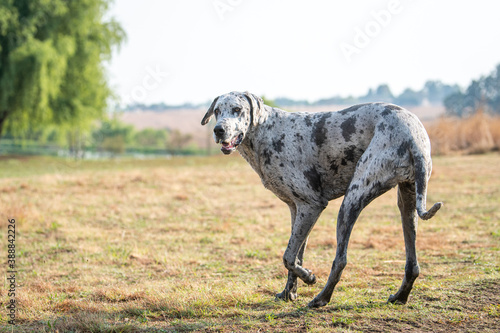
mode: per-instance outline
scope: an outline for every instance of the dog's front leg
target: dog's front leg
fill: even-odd
[[[287,282],[284,289],[280,294],[276,294],[276,299],[287,301],[295,301],[297,297],[297,275],[293,271],[289,270],[288,273],[288,277]],[[303,256],[307,243],[307,238],[306,241],[301,248],[298,255],[298,260],[297,262],[300,267],[303,263]]]
[[[284,291],[296,289],[296,280],[297,276],[307,284],[313,284],[317,281],[315,275],[309,270],[302,267],[302,257],[309,234],[316,222],[324,207],[320,207],[311,205],[302,204],[297,206],[297,209],[295,221],[293,225],[292,231],[287,248],[283,257],[284,266],[289,270],[289,278]]]

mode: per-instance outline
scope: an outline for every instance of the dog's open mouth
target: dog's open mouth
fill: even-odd
[[[221,151],[225,154],[229,154],[235,150],[241,143],[243,139],[243,135],[241,132],[240,134],[232,138],[230,142],[225,141],[223,142],[222,143]]]

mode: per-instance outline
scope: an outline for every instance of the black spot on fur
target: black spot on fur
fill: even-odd
[[[401,157],[405,156],[405,155],[409,150],[410,146],[410,142],[409,141],[405,141],[403,142],[402,142],[397,151],[398,156]]]
[[[296,133],[295,136],[298,140],[303,141],[304,139],[302,135],[300,134],[302,133]]]
[[[311,115],[307,115],[305,118],[305,122],[308,127],[311,127],[312,126]]]
[[[388,127],[390,131],[393,131],[394,130],[394,126],[393,125],[389,125],[389,127]]]
[[[351,191],[359,189],[359,186],[357,184],[353,184],[350,188],[349,191]]]
[[[344,138],[347,142],[351,140],[351,136],[356,133],[356,127],[355,129],[356,120],[356,116],[352,116],[347,119],[341,124],[342,134]]]
[[[296,198],[300,198],[300,195],[294,191],[292,191],[292,193]]]
[[[267,148],[263,150],[262,155],[263,156],[265,165],[269,165],[271,164],[271,160],[272,154]]]
[[[391,105],[387,105],[384,107],[384,111],[380,114],[383,116],[387,116],[391,114],[393,112],[391,111],[402,110],[402,108],[398,106],[390,104]]]
[[[330,170],[334,172],[335,174],[339,172],[338,171],[339,165],[335,162],[337,161],[332,161],[330,164]]]
[[[309,184],[313,190],[317,192],[321,192],[321,177],[316,168],[313,165],[313,167],[306,171],[304,171],[304,175],[309,182]]]
[[[279,164],[280,167],[284,167],[284,164],[282,163]]]
[[[384,123],[380,123],[378,126],[378,130],[382,132],[384,132],[386,127]]]
[[[350,162],[354,162],[356,158],[356,146],[352,145],[350,146],[344,150],[344,152],[345,160]]]
[[[342,157],[341,164],[342,166],[346,166],[347,165],[347,161],[343,158]]]
[[[311,139],[312,141],[313,139],[317,146],[321,147],[325,142],[326,140],[328,131],[326,127],[325,128],[326,119],[332,115],[329,113],[324,113],[320,118],[315,125],[313,129],[313,131],[311,135]]]
[[[345,115],[351,112],[353,112],[364,106],[371,104],[369,103],[363,103],[365,104],[360,104],[352,106],[348,108],[344,109],[338,112],[341,113],[339,114]]]
[[[402,108],[396,105],[390,104],[386,106],[385,107],[386,111],[387,109],[392,110],[402,110]]]
[[[277,153],[281,153],[283,149],[284,145],[283,140],[284,142],[285,136],[285,134],[283,134],[279,140],[273,140],[273,142],[272,144],[274,149]]]

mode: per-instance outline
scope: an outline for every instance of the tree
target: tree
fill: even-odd
[[[372,88],[370,88],[368,92],[365,96],[360,97],[360,101],[363,102],[377,102],[375,101],[384,102],[393,102],[394,98],[394,97],[388,85],[386,84],[380,84],[374,92]]]
[[[168,141],[167,139],[166,146],[167,150],[169,150],[173,155],[176,151],[180,151],[183,149],[189,144],[193,137],[191,134],[185,134],[181,132],[177,129],[176,129],[169,133]]]
[[[448,114],[459,116],[467,116],[479,109],[484,109],[484,111],[495,114],[500,114],[500,63],[493,72],[488,76],[482,77],[478,80],[473,80],[467,88],[465,92],[457,92],[448,96],[444,102]]]
[[[421,104],[422,100],[422,93],[420,92],[415,91],[410,88],[406,88],[395,100],[396,103],[399,104],[407,106],[416,106]]]
[[[0,4],[0,135],[5,128],[12,134],[21,136],[47,125],[52,124],[70,129],[90,128],[92,120],[103,116],[112,93],[108,86],[102,62],[110,59],[113,46],[120,44],[125,35],[119,24],[113,20],[105,22],[103,18],[108,8],[108,0],[46,0],[42,1],[20,0],[3,0]]]
[[[440,80],[434,81],[429,80],[425,84],[422,90],[422,94],[430,103],[434,104],[438,104],[443,103],[444,99],[448,96],[452,94],[460,91],[459,85],[451,85],[443,84]]]
[[[167,140],[167,134],[166,130],[158,130],[150,128],[146,128],[136,133],[134,137],[134,140],[136,144],[142,147],[151,147],[162,148]]]
[[[134,126],[126,124],[122,122],[116,117],[111,117],[113,118],[103,120],[98,128],[94,128],[92,135],[93,142],[99,149],[111,151],[115,153],[119,153],[123,152],[126,144],[130,144],[134,137]]]

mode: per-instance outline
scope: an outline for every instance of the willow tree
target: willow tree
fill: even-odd
[[[113,46],[119,46],[125,35],[117,21],[104,19],[109,4],[107,0],[0,0],[0,135],[4,129],[17,136],[23,136],[31,131],[54,125],[63,128],[87,128],[93,120],[103,116],[112,93],[107,83],[103,61],[110,59]]]

